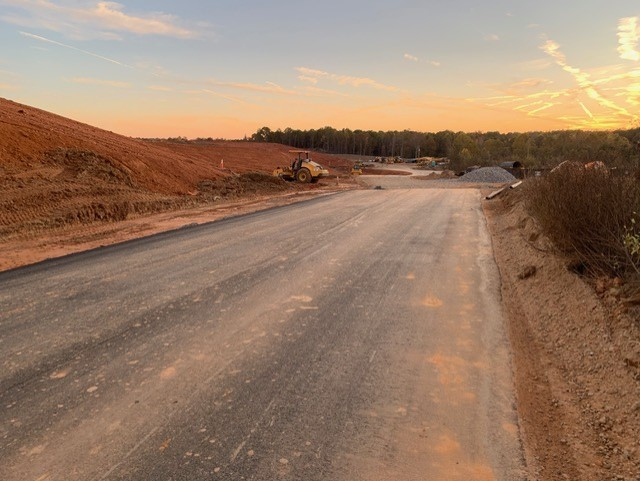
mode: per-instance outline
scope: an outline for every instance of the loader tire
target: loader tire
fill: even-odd
[[[296,178],[298,182],[303,183],[307,183],[311,181],[311,174],[309,170],[305,168],[301,168],[296,174]]]

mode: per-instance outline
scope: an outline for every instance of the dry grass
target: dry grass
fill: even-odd
[[[538,222],[543,231],[561,251],[573,257],[586,270],[594,274],[621,276],[640,273],[640,256],[632,247],[628,239],[640,239],[640,182],[632,177],[615,176],[605,169],[585,169],[581,164],[565,164],[544,177],[531,179],[525,185],[525,201],[527,209]]]

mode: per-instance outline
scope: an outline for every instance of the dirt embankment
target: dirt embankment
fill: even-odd
[[[183,143],[134,139],[109,132],[34,108],[0,99],[0,184],[3,190],[0,199],[0,243],[27,241],[64,232],[71,237],[74,226],[80,229],[76,235],[83,237],[85,227],[124,221],[156,213],[214,205],[231,201],[269,196],[286,196],[298,192],[312,192],[334,187],[335,180],[313,185],[290,184],[269,175],[276,166],[290,163],[292,156],[284,145],[246,142],[227,142]],[[319,154],[313,157],[338,175],[348,172],[352,163],[341,158]],[[343,178],[341,186],[352,181]]]
[[[485,210],[493,237],[495,254],[502,275],[504,303],[514,354],[518,406],[527,450],[527,460],[535,480],[620,480],[635,481],[640,478],[640,314],[620,301],[619,279],[603,279],[591,282],[568,270],[566,261],[555,253],[524,210],[516,192],[511,192],[504,198],[485,202]]]

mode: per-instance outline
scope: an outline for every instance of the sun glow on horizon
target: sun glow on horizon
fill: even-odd
[[[443,5],[424,4],[411,11],[376,0],[371,12],[360,12],[361,20],[347,35],[328,12],[317,12],[319,25],[305,25],[304,29],[280,27],[296,25],[297,13],[279,5],[261,12],[271,21],[248,19],[246,29],[235,29],[239,7],[231,4],[225,10],[200,0],[172,6],[173,13],[154,12],[142,7],[95,0],[0,0],[0,37],[13,48],[0,54],[0,95],[126,135],[146,137],[167,136],[244,138],[263,126],[309,130],[326,126],[356,130],[473,131],[592,130],[633,128],[640,125],[640,16],[632,1],[625,0],[613,7],[561,29],[575,14],[570,5],[561,8],[549,0],[503,12],[500,3],[490,0],[481,11],[472,6],[466,12]],[[382,19],[410,24],[388,36],[372,35],[369,27]],[[461,19],[482,25],[474,31],[464,27]],[[217,26],[229,22],[229,28],[211,28],[213,17]],[[256,0],[247,0],[253,8],[261,8]],[[324,33],[322,47],[316,40]]]

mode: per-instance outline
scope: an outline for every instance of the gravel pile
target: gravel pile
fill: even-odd
[[[516,179],[511,173],[500,167],[484,167],[473,171],[472,171],[460,177],[458,180],[462,182],[494,183],[507,183],[515,181]]]

